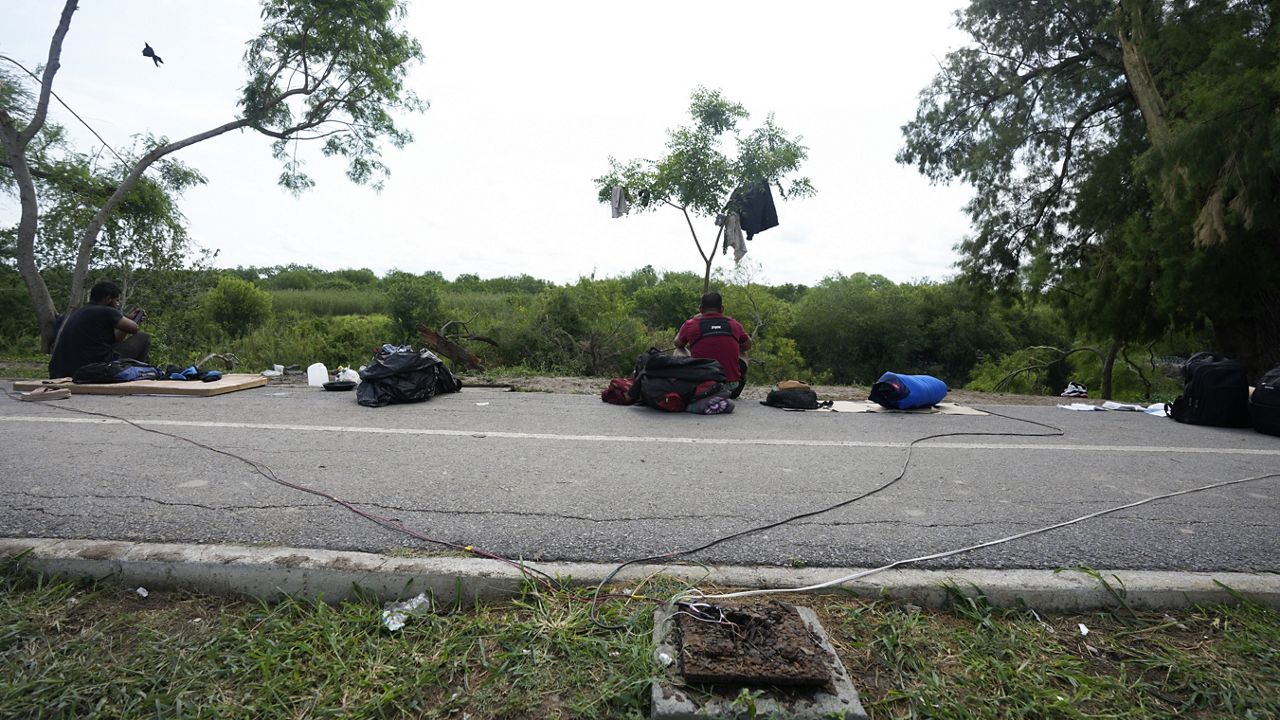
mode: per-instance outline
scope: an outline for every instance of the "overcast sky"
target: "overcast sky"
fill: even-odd
[[[275,186],[280,169],[265,138],[250,133],[222,136],[180,152],[177,158],[203,171],[210,183],[187,193],[182,203],[194,240],[219,252],[217,266],[301,263],[329,269],[360,267],[492,277],[525,273],[563,283],[583,275],[614,276],[650,264],[663,271],[703,269],[682,216],[672,208],[612,220],[607,205],[597,204],[592,179],[606,173],[609,155],[622,159],[659,156],[669,128],[686,123],[689,95],[698,84],[719,90],[751,111],[748,129],[772,111],[781,126],[803,138],[811,157],[803,169],[819,192],[814,198],[778,203],[780,225],[755,237],[746,260],[759,264],[758,280],[812,284],[833,273],[880,273],[898,282],[951,275],[954,245],[967,231],[964,186],[933,187],[913,169],[895,164],[901,131],[944,54],[966,40],[953,26],[960,0],[906,0],[894,3],[762,2],[435,2],[412,0],[406,26],[423,45],[427,61],[413,70],[408,83],[431,107],[423,114],[402,119],[417,141],[383,157],[393,172],[381,194],[346,181],[342,162],[305,154],[317,187],[297,198]],[[82,0],[66,40],[55,91],[114,146],[127,146],[133,134],[148,132],[177,139],[232,120],[245,75],[240,56],[259,26],[258,4],[249,0]],[[0,30],[0,50],[33,68],[44,61],[62,2],[10,0]],[[97,142],[56,103],[50,112],[86,149]],[[165,61],[159,69],[139,54],[145,40]],[[16,223],[16,202],[0,203],[0,223]],[[709,240],[716,228],[706,219],[696,227]],[[717,268],[732,267],[732,255],[717,257]]]

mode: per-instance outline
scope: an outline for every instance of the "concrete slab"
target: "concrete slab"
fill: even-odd
[[[794,689],[785,692],[769,688],[689,686],[682,678],[679,659],[680,653],[673,631],[674,627],[672,611],[666,607],[654,612],[654,659],[663,674],[653,682],[650,717],[656,720],[705,720],[709,718],[739,718],[746,711],[750,717],[770,718],[779,717],[797,720],[843,718],[847,720],[864,720],[868,717],[859,700],[858,694],[815,613],[811,609],[798,606],[797,611],[806,626],[818,640],[824,660],[831,675],[831,687],[827,689]],[[748,711],[747,703],[755,712]]]

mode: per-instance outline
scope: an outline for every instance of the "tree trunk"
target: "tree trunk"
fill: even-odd
[[[1172,137],[1166,114],[1166,104],[1159,91],[1154,75],[1144,53],[1144,45],[1151,31],[1153,20],[1152,15],[1158,11],[1148,0],[1121,0],[1119,8],[1119,24],[1117,35],[1122,51],[1122,59],[1126,79],[1143,117],[1151,144],[1158,149],[1166,146]]]
[[[53,337],[53,330],[56,312],[51,296],[35,262],[34,243],[37,232],[38,214],[38,204],[33,178],[23,153],[25,146],[21,142],[15,125],[6,113],[0,120],[0,136],[18,187],[21,211],[16,240],[16,260],[17,268],[32,301],[41,337],[41,352],[51,352]]]
[[[1244,365],[1251,381],[1255,381],[1265,372],[1280,365],[1280,289],[1256,293],[1249,304],[1253,314],[1233,317],[1211,317],[1217,346],[1227,357],[1237,360]]]
[[[1113,374],[1115,361],[1120,350],[1121,346],[1120,342],[1113,340],[1106,353],[1103,364],[1102,371],[1102,380],[1101,397],[1105,400],[1109,400],[1113,399]]]
[[[35,263],[34,248],[38,218],[38,202],[33,179],[25,154],[28,145],[44,125],[52,92],[53,79],[60,67],[60,58],[63,42],[69,30],[73,14],[77,7],[77,0],[66,0],[57,26],[51,39],[48,58],[43,72],[38,100],[29,123],[19,131],[16,119],[0,108],[0,139],[19,188],[21,212],[16,241],[17,266],[33,304],[41,336],[41,352],[51,352],[54,336],[53,330],[56,313],[50,293]]]

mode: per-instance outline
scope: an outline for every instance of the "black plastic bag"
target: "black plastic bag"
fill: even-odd
[[[380,407],[391,404],[423,402],[438,394],[457,392],[462,386],[440,359],[428,350],[397,349],[393,350],[379,350],[368,365],[360,371],[361,382],[357,389],[357,403],[369,407]]]

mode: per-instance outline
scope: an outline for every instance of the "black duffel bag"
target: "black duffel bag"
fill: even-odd
[[[728,397],[729,391],[724,385],[725,376],[721,365],[714,359],[664,355],[654,347],[637,358],[629,397],[642,404],[662,410],[681,412],[698,399],[717,394]]]
[[[1185,384],[1183,394],[1165,409],[1171,418],[1182,423],[1223,427],[1247,428],[1252,426],[1249,411],[1249,387],[1245,370],[1241,363],[1210,352],[1200,352],[1190,357],[1182,367],[1182,373]]]
[[[1280,436],[1280,365],[1261,376],[1250,398],[1249,405],[1249,411],[1255,430],[1266,434]]]
[[[438,357],[426,349],[414,351],[410,348],[391,348],[377,351],[369,364],[359,372],[361,380],[356,393],[358,404],[369,407],[381,407],[390,404],[423,402],[438,394],[457,392],[463,386]]]

